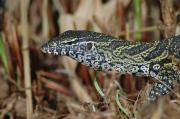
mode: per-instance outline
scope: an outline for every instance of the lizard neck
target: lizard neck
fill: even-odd
[[[180,60],[180,35],[173,37],[168,39],[169,43],[169,51],[171,55],[172,53],[174,57]]]

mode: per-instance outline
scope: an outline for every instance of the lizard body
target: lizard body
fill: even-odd
[[[179,70],[177,66],[177,62],[173,62],[174,60],[179,61],[180,57],[180,35],[168,39],[157,41],[151,43],[141,42],[131,42],[124,40],[118,39],[114,37],[105,34],[89,31],[66,31],[43,45],[41,49],[44,53],[48,53],[58,55],[65,55],[70,57],[88,66],[98,70],[110,71],[115,70],[121,73],[131,73],[139,75],[151,76],[159,81],[155,83],[149,94],[150,99],[154,99],[159,96],[167,94],[173,86],[173,80],[179,79]]]

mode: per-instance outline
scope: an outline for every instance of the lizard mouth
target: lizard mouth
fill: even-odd
[[[42,45],[41,48],[40,48],[43,53],[45,53],[57,55],[68,55],[68,49],[66,48],[69,48],[62,45],[60,46],[53,45],[55,46],[51,45],[51,47],[49,43],[46,43]]]

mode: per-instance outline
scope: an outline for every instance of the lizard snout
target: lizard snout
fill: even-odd
[[[48,53],[49,51],[49,49],[47,43],[44,44],[40,47],[42,48],[40,48],[43,53]]]

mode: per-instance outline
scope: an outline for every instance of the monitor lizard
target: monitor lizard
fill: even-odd
[[[106,71],[110,71],[114,70],[121,73],[127,73],[140,75],[153,77],[156,81],[152,88],[149,92],[149,99],[154,100],[158,97],[167,94],[173,87],[174,80],[179,80],[180,74],[179,67],[177,66],[180,58],[180,35],[176,36],[170,38],[149,43],[145,42],[132,42],[116,38],[109,35],[104,34],[91,31],[85,31],[81,30],[77,31],[69,30],[51,39],[47,43],[43,44],[41,48],[42,52],[57,55],[65,55],[70,57],[76,60],[81,63],[86,65],[94,69]]]

